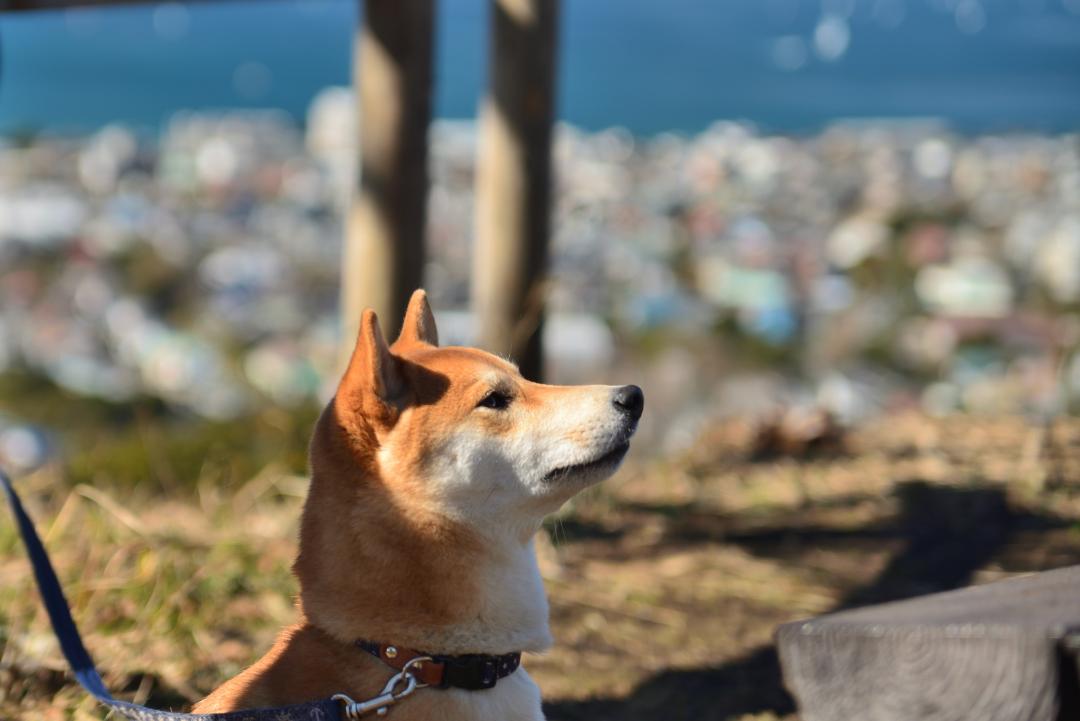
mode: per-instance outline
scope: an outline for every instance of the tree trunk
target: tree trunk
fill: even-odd
[[[428,177],[427,133],[431,115],[433,0],[368,0],[363,3],[364,20],[354,47],[354,74],[361,138],[358,182],[349,215],[342,269],[343,354],[350,352],[358,330],[360,314],[365,307],[375,308],[385,333],[392,338],[397,333],[411,292],[422,284]]]
[[[551,202],[551,155],[558,0],[493,0],[489,90],[481,111],[480,154],[477,173],[477,235],[473,269],[473,301],[480,327],[480,345],[494,352],[509,355],[518,362],[526,378],[539,379],[542,375],[541,341]]]

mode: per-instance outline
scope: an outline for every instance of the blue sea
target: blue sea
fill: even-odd
[[[1080,129],[1080,0],[562,0],[559,36],[558,116],[588,130],[620,125],[641,136],[666,132],[693,133],[720,119],[747,120],[767,131],[810,133],[837,119],[935,117],[964,132],[1008,130],[1066,131]],[[309,101],[322,87],[350,82],[351,52],[359,8],[353,0],[238,0],[225,2],[169,3],[0,15],[0,132],[81,133],[117,121],[152,133],[177,110],[252,107],[282,108],[302,123]],[[484,0],[441,0],[437,8],[436,112],[440,117],[473,118],[485,79],[489,6]]]

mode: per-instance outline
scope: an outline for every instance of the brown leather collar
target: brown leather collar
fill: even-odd
[[[413,663],[409,668],[418,681],[430,686],[443,688],[452,687],[470,690],[480,690],[493,688],[499,680],[513,673],[520,666],[521,652],[516,652],[500,655],[469,654],[461,655],[443,655],[427,653],[395,645],[358,640],[355,645],[377,658],[390,667],[400,672],[413,659],[427,657],[432,660]]]

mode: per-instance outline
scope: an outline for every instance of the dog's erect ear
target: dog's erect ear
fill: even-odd
[[[396,359],[391,353],[382,334],[375,312],[368,308],[362,315],[358,339],[339,389],[339,396],[357,399],[363,404],[373,400],[388,408],[393,407],[404,394],[404,382]]]
[[[427,299],[426,292],[422,289],[417,289],[411,296],[405,315],[400,334],[395,344],[419,343],[438,346],[438,334],[433,313]]]

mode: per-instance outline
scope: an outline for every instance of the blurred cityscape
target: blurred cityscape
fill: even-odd
[[[928,412],[1025,413],[1048,417],[1080,406],[1080,135],[963,135],[933,120],[838,122],[813,137],[766,136],[745,125],[722,122],[693,137],[663,135],[641,140],[620,129],[591,133],[560,125],[556,145],[557,184],[546,340],[551,381],[595,381],[634,369],[650,393],[653,440],[672,446],[688,443],[703,423],[726,415],[766,413],[794,405],[814,406],[847,423],[893,408],[920,406]],[[312,102],[305,129],[272,110],[176,115],[157,140],[112,125],[87,138],[13,137],[0,141],[0,373],[42,377],[65,390],[118,403],[150,395],[178,412],[214,419],[236,418],[267,404],[288,406],[326,398],[332,391],[338,357],[338,283],[344,207],[353,173],[355,126],[351,91],[333,87]],[[470,343],[469,280],[477,135],[472,123],[441,120],[433,125],[427,283],[446,342]],[[0,417],[0,456],[15,466],[34,466],[47,448],[37,431]]]

